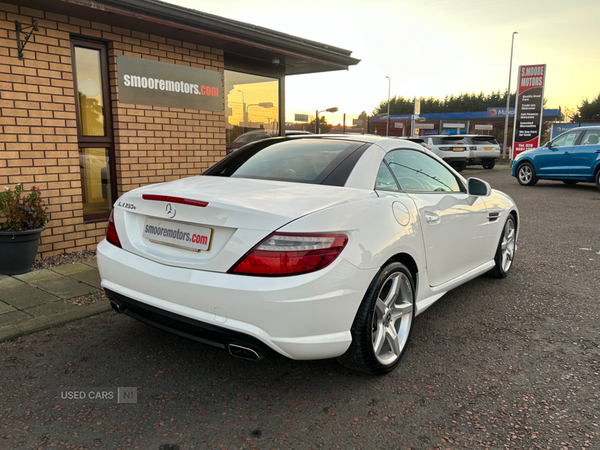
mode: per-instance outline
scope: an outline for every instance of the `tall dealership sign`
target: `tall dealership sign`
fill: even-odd
[[[538,147],[540,142],[542,127],[544,88],[546,68],[546,64],[540,65],[519,66],[519,72],[513,140],[511,159],[513,159],[521,152]]]

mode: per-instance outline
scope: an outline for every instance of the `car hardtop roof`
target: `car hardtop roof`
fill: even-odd
[[[416,149],[420,151],[424,150],[423,146],[407,139],[402,139],[399,137],[388,137],[371,134],[308,134],[304,135],[297,135],[287,136],[286,139],[328,139],[345,140],[372,144],[376,144],[386,151],[392,150],[396,148],[401,141],[402,145],[412,149]]]
[[[477,134],[467,134],[465,135],[459,135],[462,137],[477,137],[490,138],[494,138],[496,137],[491,135]]]

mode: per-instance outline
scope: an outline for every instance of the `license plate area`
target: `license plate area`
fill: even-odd
[[[494,150],[493,149],[493,147],[484,147],[483,150],[488,151]]]
[[[460,147],[454,147],[452,150],[455,152],[460,152],[464,151],[464,148]]]
[[[152,242],[197,252],[202,251],[209,251],[212,240],[213,229],[207,227],[203,227],[186,223],[167,220],[160,220],[152,218],[146,218],[143,231],[143,238],[147,239]]]

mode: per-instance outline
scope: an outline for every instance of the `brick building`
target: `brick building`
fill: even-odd
[[[94,248],[103,237],[112,203],[120,194],[140,186],[199,174],[226,154],[226,143],[249,129],[263,128],[281,132],[284,121],[285,79],[287,75],[346,69],[359,61],[350,56],[351,52],[255,26],[152,0],[4,0],[0,5],[0,187],[23,182],[27,190],[33,185],[39,186],[48,205],[51,220],[42,236],[38,256],[44,257],[62,253]]]

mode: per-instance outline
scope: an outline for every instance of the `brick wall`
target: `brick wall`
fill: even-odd
[[[225,155],[225,114],[184,109],[123,104],[118,102],[116,55],[120,54],[223,72],[224,58],[221,50],[159,36],[36,10],[0,3],[0,187],[22,182],[27,190],[33,185],[40,187],[47,202],[51,220],[42,236],[38,257],[45,257],[67,252],[94,249],[105,233],[106,222],[84,223],[82,202],[74,91],[70,44],[70,34],[109,40],[108,55],[117,175],[118,194],[149,183],[161,182],[198,174]],[[17,58],[15,19],[25,26],[31,25],[33,19],[37,19],[39,31],[35,31],[24,51],[23,61]]]

